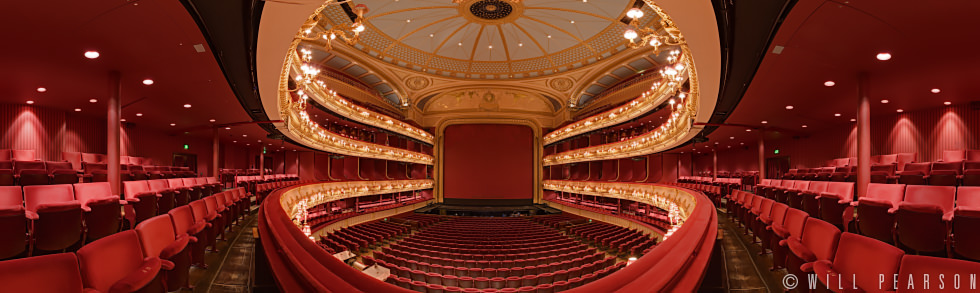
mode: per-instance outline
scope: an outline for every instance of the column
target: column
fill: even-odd
[[[718,160],[718,151],[716,147],[714,150],[713,148],[713,156],[712,175],[713,181],[717,181],[717,177],[718,167],[717,168]]]
[[[120,130],[121,108],[120,104],[121,96],[121,74],[117,71],[111,71],[109,75],[108,103],[107,120],[107,147],[108,179],[112,193],[117,195],[121,194],[120,163]]]
[[[261,142],[259,145],[259,149],[260,148],[258,152],[259,156],[259,163],[260,175],[265,175],[264,160],[264,154],[261,149],[262,147]]]
[[[759,129],[758,152],[759,177],[760,183],[762,179],[766,179],[765,153],[764,134],[764,130]]]
[[[856,195],[858,198],[862,197],[866,194],[868,185],[870,182],[870,164],[871,150],[870,127],[870,102],[868,84],[868,75],[865,73],[859,73],[858,78],[858,94],[857,129],[857,142],[858,154],[857,152],[858,163],[856,189]]]
[[[218,127],[213,127],[213,150],[212,159],[213,163],[212,168],[212,172],[211,176],[215,177],[216,179],[220,180],[219,167],[219,159],[220,149],[219,132]]]

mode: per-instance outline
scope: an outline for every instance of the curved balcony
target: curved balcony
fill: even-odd
[[[428,189],[432,188],[432,180],[400,180],[394,181],[339,182],[335,183],[315,183],[280,189],[273,192],[263,201],[258,216],[258,226],[262,248],[281,291],[286,292],[413,292],[408,290],[380,281],[349,266],[334,257],[308,238],[309,237],[293,219],[301,208],[335,200],[366,195]]]
[[[334,91],[321,86],[317,83],[313,82],[306,93],[308,97],[331,111],[354,121],[400,134],[430,144],[434,144],[434,136],[424,130],[386,115],[378,113],[370,109],[355,104],[341,97]],[[294,50],[290,58],[280,83],[280,112],[287,111],[288,104],[292,104],[292,99],[289,94],[287,81],[293,74],[304,71],[300,68],[304,62]]]
[[[545,180],[544,187],[548,190],[573,192],[642,202],[672,212],[672,220],[680,220],[664,236],[663,242],[628,266],[618,272],[575,289],[576,292],[691,292],[697,290],[708,264],[717,234],[717,220],[714,205],[708,197],[699,192],[679,187],[656,184],[592,182],[582,182],[551,180]]]
[[[312,121],[307,113],[290,104],[284,116],[287,129],[284,133],[295,140],[309,146],[328,152],[361,157],[432,165],[434,161],[433,156],[417,152],[386,146],[345,137],[329,131]]]

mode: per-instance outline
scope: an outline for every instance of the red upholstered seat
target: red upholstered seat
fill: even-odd
[[[172,268],[174,264],[167,261],[163,261],[157,257],[143,254],[139,238],[135,230],[127,230],[100,239],[86,245],[77,251],[77,255],[82,273],[83,286],[103,292],[130,292],[142,289],[153,292],[159,292],[164,289],[159,282],[153,282],[162,268]]]
[[[980,230],[980,208],[974,207],[957,207],[954,212],[951,225],[950,238],[951,253],[955,256],[968,258],[974,260],[980,260],[980,233],[976,233]]]
[[[191,261],[188,246],[193,237],[186,234],[175,234],[175,229],[170,215],[166,214],[153,217],[142,222],[135,228],[139,236],[143,254],[147,256],[158,257],[163,260],[167,260],[173,263],[175,267],[166,269],[165,287],[169,291],[175,291],[182,287],[189,288],[188,278]]]
[[[0,283],[4,292],[61,293],[68,292],[83,292],[83,285],[78,262],[75,253],[61,253],[56,254],[4,261],[0,262]]]
[[[207,227],[205,230],[207,237],[207,244],[212,250],[216,250],[217,248],[215,244],[219,234],[224,227],[217,211],[213,210],[211,205],[207,203],[206,199],[202,199],[194,201],[189,204],[191,206],[195,219],[202,219],[208,223]]]
[[[770,215],[766,216],[764,215],[759,218],[761,223],[759,232],[761,244],[763,248],[763,253],[767,249],[772,249],[775,245],[773,240],[778,238],[773,235],[771,224],[776,223],[783,223],[788,209],[790,208],[782,203],[774,203],[771,209]]]
[[[932,164],[932,168],[929,174],[929,185],[950,186],[954,186],[958,184],[962,171],[964,165],[962,161],[945,161],[943,162],[936,162]]]
[[[121,205],[119,196],[112,194],[109,183],[105,182],[98,182],[94,183],[80,183],[74,185],[74,198],[81,203],[84,211],[84,217],[86,229],[86,242],[90,242],[117,232],[120,230],[121,224],[120,207]]]
[[[889,183],[889,179],[890,180],[895,177],[897,170],[897,164],[893,163],[886,163],[882,164],[874,164],[871,166],[870,181],[872,183]]]
[[[880,276],[886,276],[886,281],[898,272],[900,263],[904,254],[902,250],[889,244],[871,238],[849,233],[843,233],[840,237],[833,261],[825,260],[820,260],[813,264],[813,271],[823,285],[836,292],[842,292],[854,288],[858,288],[865,291],[880,291]]]
[[[126,217],[130,222],[133,227],[144,220],[157,215],[158,207],[158,203],[160,199],[158,193],[152,192],[147,184],[147,181],[127,181],[123,183],[124,198],[127,202],[126,211]]]
[[[905,255],[902,259],[898,273],[898,292],[906,292],[955,291],[953,285],[953,277],[959,275],[960,279],[960,285],[959,290],[966,291],[971,291],[971,276],[980,273],[980,263],[946,258],[912,255]],[[940,291],[939,275],[945,276],[944,288]],[[927,285],[924,277],[927,274],[931,277]],[[910,282],[909,277],[913,278]]]
[[[11,150],[11,159],[15,161],[32,161],[36,160],[35,151],[36,150],[21,150],[13,149],[15,150]]]
[[[942,253],[946,252],[947,221],[952,218],[956,192],[955,186],[929,186],[909,185],[906,190],[904,201],[900,204],[896,216],[896,238],[898,242],[918,252],[933,253]]]
[[[964,162],[963,173],[961,177],[961,181],[962,185],[971,186],[980,186],[980,161],[968,161]]]
[[[788,272],[798,275],[811,272],[813,263],[820,260],[824,260],[833,261],[841,231],[830,223],[814,218],[808,218],[805,225],[801,238],[791,237],[780,242],[780,246],[784,246],[788,248],[791,253],[787,254],[786,266]]]
[[[909,185],[924,185],[928,183],[929,176],[928,175],[931,170],[932,163],[928,162],[924,162],[922,163],[910,163],[906,164],[904,170],[898,173],[899,179],[899,183]]]
[[[23,187],[25,207],[28,217],[32,219],[32,235],[31,242],[32,252],[37,250],[48,251],[59,251],[67,249],[81,241],[83,229],[82,222],[82,204],[74,199],[72,185],[64,184],[62,185],[45,185],[27,186]]]
[[[0,186],[0,259],[6,259],[27,253],[28,243],[27,231],[29,222],[26,216],[23,200],[23,194],[20,186]]]
[[[195,219],[191,205],[184,205],[176,208],[168,212],[173,223],[174,227],[174,231],[176,235],[186,234],[194,237],[190,239],[190,247],[191,263],[200,267],[205,267],[204,256],[207,242],[206,233],[207,223],[203,218]]]
[[[79,177],[76,170],[72,168],[72,163],[65,161],[58,162],[54,161],[45,162],[46,169],[48,173],[52,184],[73,184],[79,182]]]
[[[15,174],[13,168],[13,162],[8,160],[9,161],[0,161],[0,186],[10,186],[15,185]]]
[[[849,208],[853,198],[854,190],[854,183],[850,182],[831,182],[826,191],[821,193],[810,202],[809,197],[804,203],[804,209],[812,216],[816,216],[836,226],[840,229],[844,229],[853,212]],[[815,205],[819,207],[812,207]]]
[[[172,196],[173,198],[173,206],[185,205],[191,201],[199,199],[199,197],[195,197],[195,193],[189,189],[184,187],[180,179],[156,179],[147,181],[150,189],[151,190],[158,193],[163,197]]]
[[[905,184],[883,184],[873,183],[868,185],[867,195],[861,198],[856,202],[858,230],[862,235],[874,238],[880,241],[890,243],[894,242],[895,213],[898,209],[898,205],[905,197]]]
[[[774,236],[773,241],[776,245],[772,245],[773,253],[773,268],[782,268],[786,266],[787,255],[789,252],[788,247],[781,244],[782,241],[791,238],[795,238],[799,239],[802,235],[808,216],[805,212],[797,209],[788,208],[782,224],[775,222],[770,226]]]
[[[50,183],[50,178],[44,162],[40,161],[26,161],[14,160],[13,165],[14,171],[18,178],[20,185],[45,185]]]
[[[944,162],[960,162],[966,160],[966,150],[943,150],[941,161]]]

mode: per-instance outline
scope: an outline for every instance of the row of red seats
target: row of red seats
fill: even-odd
[[[416,234],[405,239],[409,239],[436,242],[457,245],[472,245],[489,246],[506,245],[514,247],[518,247],[533,246],[542,241],[548,241],[566,239],[567,237],[560,235],[554,235],[522,240],[509,240],[502,245],[500,241],[488,240],[477,240],[455,239],[449,239],[439,236],[433,236],[421,234]]]
[[[398,242],[405,247],[410,247],[420,249],[438,251],[461,254],[480,254],[484,255],[507,254],[528,254],[541,252],[568,246],[569,245],[575,245],[575,240],[567,239],[557,242],[543,242],[538,245],[532,247],[512,248],[498,248],[494,249],[476,248],[470,248],[462,247],[450,244],[426,244],[407,239]]]
[[[558,263],[549,264],[538,267],[522,268],[524,274],[519,276],[509,275],[502,275],[498,269],[482,270],[483,276],[458,276],[454,274],[445,275],[437,272],[426,272],[419,270],[414,270],[379,259],[366,258],[367,266],[377,263],[385,267],[390,268],[394,275],[400,277],[432,284],[465,288],[473,287],[483,289],[477,283],[486,280],[490,283],[488,288],[500,289],[507,288],[517,288],[527,286],[536,286],[540,284],[548,284],[558,281],[565,281],[569,279],[604,270],[615,266],[615,258],[607,256],[607,258],[585,263],[579,266],[571,267],[567,269],[561,269],[562,265]],[[509,273],[511,269],[502,269]]]
[[[624,267],[626,263],[619,263],[593,273],[585,274],[580,277],[576,277],[570,278],[566,281],[556,281],[552,283],[545,283],[534,286],[525,286],[516,288],[510,287],[504,287],[500,289],[493,288],[496,284],[491,284],[491,280],[487,278],[474,278],[472,282],[472,287],[465,287],[447,286],[436,284],[431,284],[421,281],[414,281],[411,279],[397,276],[388,278],[387,282],[391,283],[404,288],[420,292],[430,292],[434,293],[451,292],[490,292],[494,293],[499,292],[503,293],[530,292],[547,293],[558,292],[576,288],[600,278],[602,278]],[[466,280],[460,278],[461,285],[469,285]]]
[[[479,263],[474,262],[471,267],[466,267],[463,260],[456,262],[459,266],[434,264],[408,259],[394,255],[386,254],[382,252],[374,252],[374,259],[388,262],[395,266],[405,267],[411,270],[418,270],[446,275],[477,277],[503,277],[533,275],[540,273],[561,270],[566,270],[586,264],[602,260],[605,254],[598,252],[591,254],[571,254],[561,257],[552,258],[550,263],[521,266],[522,262],[510,261],[506,263],[499,261],[489,264],[489,267],[481,267]]]
[[[0,283],[4,284],[4,288],[13,292],[80,292],[84,291],[107,292],[160,292],[188,288],[189,267],[193,263],[203,263],[204,248],[209,245],[214,247],[213,239],[220,237],[224,230],[246,213],[245,200],[249,196],[239,189],[220,193],[200,199],[174,209],[168,213],[145,220],[133,229],[116,233],[88,243],[76,252],[31,257],[0,262]],[[103,182],[76,185],[84,190],[89,186],[108,187]],[[49,188],[58,186],[38,186],[38,188]]]
[[[617,212],[620,217],[647,224],[665,231],[669,229],[671,225],[668,216],[658,209],[652,209],[649,211],[642,209],[633,209],[635,210],[617,211]],[[554,198],[553,197],[554,202],[564,205],[581,209],[590,210],[605,213],[610,213],[610,209],[601,208],[597,208],[593,205],[580,204],[584,201],[579,201],[576,203],[574,196],[571,198],[566,198],[559,196]]]
[[[419,263],[427,263],[431,266],[439,265],[446,267],[454,267],[458,269],[489,268],[509,268],[535,266],[592,255],[599,253],[595,248],[590,248],[583,250],[570,252],[551,256],[546,256],[530,258],[521,258],[497,260],[477,260],[469,259],[449,258],[425,255],[417,253],[388,248],[382,248],[382,251],[374,251],[375,255],[390,255],[394,257],[399,257],[411,261]]]
[[[566,213],[562,213],[560,214],[546,215],[542,216],[532,217],[531,220],[543,225],[556,229],[560,230],[568,226],[583,223],[589,219],[587,219],[577,215]]]
[[[0,161],[9,161],[13,160],[24,161],[32,161],[36,160],[36,154],[35,150],[28,150],[6,149],[0,149]]]
[[[375,221],[376,222],[364,223],[349,227],[343,228],[337,231],[330,232],[326,237],[321,236],[320,242],[326,250],[332,253],[336,253],[344,250],[359,251],[364,248],[371,246],[379,241],[384,241],[405,233],[409,232],[408,228],[404,226],[387,222]],[[373,241],[368,242],[354,242],[354,240],[365,238],[371,235],[375,236]]]
[[[70,184],[79,183],[79,177],[68,162],[23,161],[17,160],[15,161],[0,161],[0,186],[23,185]]]
[[[436,246],[443,246],[449,249],[466,249],[489,250],[493,250],[497,251],[511,249],[529,249],[546,245],[567,244],[574,241],[566,237],[558,235],[553,237],[543,239],[539,242],[513,243],[502,244],[499,242],[488,242],[484,244],[455,243],[455,242],[440,240],[429,238],[428,239],[414,236],[411,236],[403,240],[403,242],[410,242],[423,245]]]
[[[419,196],[413,199],[390,204],[385,206],[376,206],[370,209],[356,210],[351,209],[337,213],[324,213],[309,217],[307,223],[313,230],[317,230],[323,226],[340,220],[359,215],[390,209],[396,206],[409,205],[429,200],[432,198]]]
[[[655,239],[635,229],[629,229],[605,223],[596,222],[590,223],[570,228],[568,232],[593,243],[595,246],[617,251],[620,254],[628,254],[636,256],[653,247],[656,243]]]
[[[925,274],[936,275],[943,273],[952,276],[957,273],[968,276],[980,270],[980,264],[958,260],[922,256],[906,255],[904,251],[887,243],[868,237],[841,231],[831,223],[808,216],[805,212],[757,195],[743,192],[728,197],[733,218],[746,227],[746,231],[759,238],[764,251],[768,248],[772,248],[774,268],[785,267],[789,273],[801,276],[805,273],[815,273],[821,283],[819,287],[830,287],[834,292],[855,287],[862,290],[875,291],[882,290],[880,276],[896,276],[901,280],[896,283],[900,292],[909,291],[922,287],[909,287],[910,282],[907,278],[921,277]]]
[[[587,248],[587,244],[580,244],[573,246],[569,246],[550,250],[517,254],[472,254],[454,253],[437,250],[422,249],[403,245],[398,242],[389,246],[394,249],[422,254],[447,258],[457,259],[490,260],[496,259],[500,260],[544,257],[557,255]]]

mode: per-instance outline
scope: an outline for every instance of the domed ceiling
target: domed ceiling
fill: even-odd
[[[457,78],[484,79],[499,79],[537,77],[565,71],[590,64],[627,49],[626,42],[622,35],[626,25],[621,19],[627,10],[639,4],[634,0],[534,1],[476,0],[355,0],[342,5],[330,6],[323,10],[321,23],[326,26],[351,24],[353,16],[350,6],[365,4],[370,10],[364,17],[367,28],[354,47],[364,53],[392,64],[417,71]],[[645,25],[660,22],[656,15],[648,6],[642,5],[646,13],[640,23]]]

